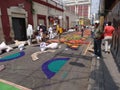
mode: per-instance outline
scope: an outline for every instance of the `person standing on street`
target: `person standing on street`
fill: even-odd
[[[79,31],[78,25],[76,25],[75,28],[76,31]]]
[[[99,25],[99,21],[97,21],[95,22],[94,35],[94,55],[96,55],[98,60],[99,59],[102,57],[101,50],[101,46],[102,38],[101,37],[103,33],[102,26]]]
[[[53,28],[50,26],[48,29],[49,35],[49,39],[52,39],[53,37]]]
[[[33,31],[32,25],[30,24],[28,24],[27,31],[27,36],[28,42],[27,40],[29,46],[30,44],[31,46],[32,41]]]
[[[38,45],[43,39],[43,31],[42,24],[39,24],[37,27],[37,33],[36,38]]]
[[[111,22],[108,22],[108,26],[107,24],[104,29],[104,34],[105,48],[105,53],[110,53],[110,47],[112,39],[112,36],[113,32],[115,29],[111,24]]]
[[[60,44],[60,39],[63,32],[63,31],[62,27],[58,24],[56,27],[56,31],[58,35],[58,38]]]

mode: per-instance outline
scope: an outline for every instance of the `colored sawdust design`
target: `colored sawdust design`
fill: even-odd
[[[41,51],[36,52],[31,55],[33,61],[35,61],[39,59],[37,56],[40,54],[47,52],[55,52],[55,50],[48,50],[44,51],[41,52]]]
[[[69,48],[73,50],[78,50],[80,46],[77,46],[67,45],[67,48]]]
[[[25,52],[23,50],[22,52],[18,52],[18,53],[11,54],[7,56],[0,58],[0,62],[8,61],[11,60],[16,59],[25,55]]]
[[[70,58],[54,58],[56,59],[49,60],[42,65],[42,69],[45,74],[49,80],[50,79],[58,72],[59,72],[59,71],[65,64]]]
[[[8,84],[6,84],[2,82],[0,82],[0,89],[3,90],[21,90],[17,88]]]
[[[16,84],[5,80],[0,79],[0,90],[32,90],[30,89],[27,88]]]

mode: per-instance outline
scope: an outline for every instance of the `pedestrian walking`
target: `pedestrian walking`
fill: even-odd
[[[110,53],[110,49],[112,38],[113,31],[116,29],[111,25],[113,23],[109,22],[108,21],[108,25],[105,26],[104,30],[104,34],[105,48],[105,53]]]
[[[82,26],[81,29],[81,37],[83,37],[84,33],[84,26]]]
[[[101,51],[101,47],[102,37],[103,33],[102,26],[99,25],[99,21],[96,21],[95,23],[94,36],[94,55],[96,55],[98,60],[99,59],[102,57]]]

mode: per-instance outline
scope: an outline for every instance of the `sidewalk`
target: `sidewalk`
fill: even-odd
[[[110,54],[106,54],[103,52],[102,51],[103,59],[98,60],[94,57],[93,57],[91,65],[91,73],[89,81],[88,90],[119,90],[120,88],[120,75],[115,62],[113,58],[111,52]]]

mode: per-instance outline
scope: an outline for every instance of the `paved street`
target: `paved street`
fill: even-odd
[[[34,90],[57,90],[87,90],[88,86],[90,73],[91,63],[92,58],[88,55],[83,55],[87,47],[87,45],[84,45],[80,46],[78,50],[66,49],[66,45],[64,44],[60,44],[60,48],[56,49],[55,48],[55,52],[46,52],[38,55],[38,57],[39,59],[35,61],[32,60],[31,55],[32,54],[36,52],[40,51],[39,46],[34,44],[31,46],[26,46],[24,50],[25,54],[25,56],[17,58],[17,59],[9,61],[4,62],[0,62],[0,65],[4,64],[6,67],[6,69],[0,72],[0,78],[14,83],[31,89]],[[67,62],[52,78],[48,79],[42,70],[42,65],[47,61],[55,58],[71,58]],[[12,51],[11,52],[2,54],[1,57],[16,53],[16,52],[20,52],[18,48],[17,48]],[[55,66],[54,68],[56,68]]]
[[[12,0],[12,2],[9,0],[3,1],[5,0],[0,0],[0,43],[1,41],[0,48],[0,90],[120,90],[120,27],[120,0]],[[39,46],[46,46],[52,42],[56,42],[59,44],[59,48],[53,49],[47,48],[43,53]],[[102,57],[98,57],[93,54],[95,48],[102,50]],[[102,42],[101,49],[95,46],[99,46],[101,44],[100,35],[102,35]],[[32,41],[32,45],[30,46],[31,38],[37,39],[37,41]],[[41,45],[40,41],[45,41],[47,42],[47,44],[43,42]],[[49,39],[53,39],[51,40],[46,41],[49,37]],[[18,44],[23,41],[25,43]],[[20,48],[25,46],[25,49]],[[96,45],[94,44],[96,40]]]
[[[114,60],[112,56],[112,54],[106,54],[103,52],[102,51],[103,57],[103,59],[97,60],[96,59],[96,58],[91,56],[91,53],[87,51],[88,48],[90,44],[84,44],[80,46],[78,50],[74,50],[66,47],[66,45],[61,43],[58,49],[51,49],[51,52],[48,52],[40,53],[37,55],[38,59],[34,61],[32,59],[31,55],[36,52],[39,52],[40,50],[39,45],[35,44],[34,44],[30,46],[26,45],[24,50],[22,51],[26,54],[21,57],[17,58],[16,59],[4,62],[0,62],[0,65],[5,65],[5,69],[4,70],[0,72],[0,79],[9,81],[18,85],[34,90],[60,90],[119,90],[120,84],[120,79],[119,81],[120,76],[116,65]],[[50,60],[57,59],[59,58],[69,58],[69,60],[57,71],[56,72],[51,78],[48,78],[42,67],[43,67],[43,64]],[[0,57],[2,57],[6,56],[20,52],[18,48],[15,48],[13,51],[6,53],[1,54]],[[53,71],[54,70],[57,70],[61,63],[60,62],[52,66]],[[50,74],[51,73],[48,73],[48,77]],[[25,89],[20,89],[23,90],[27,90]],[[46,67],[50,67],[49,65]],[[88,40],[91,41],[91,39]],[[104,48],[104,46],[101,47]]]

